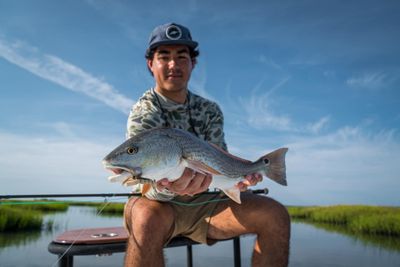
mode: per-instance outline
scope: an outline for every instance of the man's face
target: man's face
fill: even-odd
[[[152,60],[147,60],[148,66],[152,72],[156,82],[156,86],[162,91],[166,90],[167,91],[176,92],[182,90],[186,90],[189,79],[195,63],[190,56],[188,47],[183,45],[166,45],[157,47]]]

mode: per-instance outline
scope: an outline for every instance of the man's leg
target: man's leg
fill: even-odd
[[[143,197],[142,198],[130,199],[126,205],[124,213],[126,226],[129,232],[129,236],[128,241],[125,259],[125,266],[134,267],[144,266],[155,267],[159,267],[164,266],[163,247],[172,231],[172,227],[174,223],[174,213],[170,205],[166,203],[162,203],[149,200]]]
[[[230,238],[241,234],[252,233],[258,235],[254,247],[252,259],[252,267],[260,266],[281,267],[288,266],[290,231],[290,218],[285,207],[278,202],[270,198],[246,193],[242,195],[242,204],[237,204],[232,201],[220,203],[211,218],[208,233],[208,238],[215,239],[221,239]]]

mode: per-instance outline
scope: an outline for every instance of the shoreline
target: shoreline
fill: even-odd
[[[400,207],[360,205],[334,205],[332,206],[286,206],[293,221],[297,221],[309,223],[324,224],[337,226],[342,228],[350,233],[377,236],[400,238]],[[0,202],[0,232],[18,231],[27,230],[39,230],[43,228],[43,222],[42,217],[50,212],[66,212],[69,206],[90,206],[96,208],[99,216],[123,216],[124,203],[112,202],[107,204],[96,202],[75,202],[47,200],[39,200],[37,201],[24,201],[17,205],[13,204],[7,205],[7,201]],[[46,228],[52,227],[46,224]]]

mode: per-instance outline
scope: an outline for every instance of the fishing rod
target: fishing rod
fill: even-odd
[[[92,194],[32,194],[10,195],[0,195],[0,200],[3,199],[14,199],[35,198],[62,198],[85,197],[119,197],[124,196],[122,197],[142,196],[142,194],[140,193],[96,193]],[[262,189],[248,190],[250,192],[254,194],[268,194],[269,190],[266,188]],[[220,191],[208,191],[201,193],[202,194],[218,194],[222,192]]]
[[[57,198],[88,197],[109,197],[130,196],[135,196],[142,195],[139,193],[96,193],[92,194],[32,194],[12,195],[0,195],[0,199],[13,199],[32,198]]]

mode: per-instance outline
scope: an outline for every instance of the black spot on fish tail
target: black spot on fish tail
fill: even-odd
[[[286,172],[285,155],[288,150],[287,148],[280,148],[264,156],[259,159],[260,160],[264,163],[264,166],[262,171],[264,175],[278,183],[282,185],[287,185],[286,176]]]

